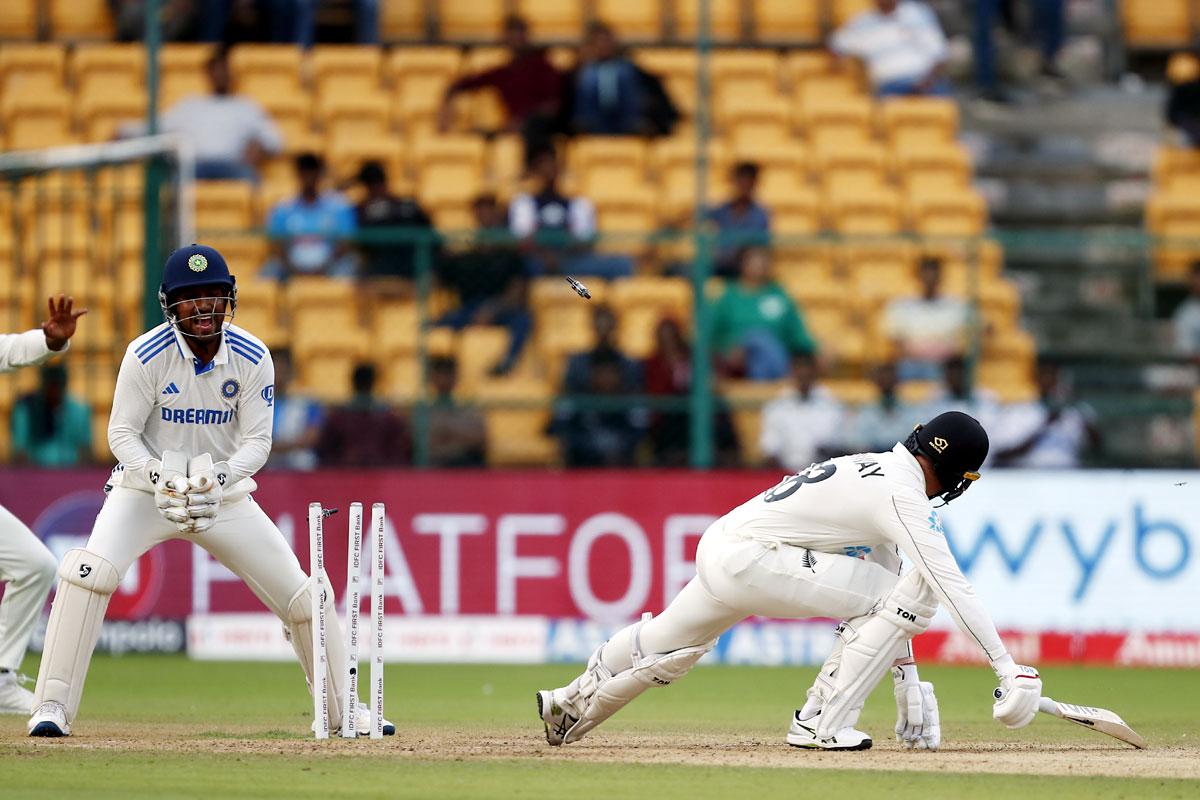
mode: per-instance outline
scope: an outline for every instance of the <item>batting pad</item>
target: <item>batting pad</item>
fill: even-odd
[[[344,638],[333,597],[332,590],[327,600],[326,634],[327,675],[329,691],[328,703],[330,726],[334,729],[339,728],[343,717],[342,708],[346,660],[344,648]],[[287,608],[287,617],[284,621],[286,637],[292,645],[304,672],[310,691],[314,691],[314,659],[312,631],[311,581],[306,581],[302,589],[294,595]]]
[[[918,572],[912,571],[901,579],[874,613],[845,622],[840,637],[843,642],[840,664],[832,676],[825,676],[824,669],[817,679],[824,701],[817,725],[817,736],[822,739],[835,736],[840,729],[854,724],[866,698],[906,642],[927,629],[937,608],[936,596]]]
[[[73,722],[79,705],[91,657],[111,595],[119,583],[120,577],[115,567],[105,559],[84,549],[72,549],[66,553],[59,567],[60,582],[51,609],[41,665],[35,692],[34,708],[46,701],[60,702],[65,708],[67,723]]]

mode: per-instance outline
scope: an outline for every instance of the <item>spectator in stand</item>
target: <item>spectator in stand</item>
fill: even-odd
[[[919,265],[920,296],[893,299],[885,309],[884,323],[887,334],[894,344],[899,358],[899,376],[901,380],[936,380],[941,376],[942,366],[947,359],[964,354],[968,338],[970,319],[970,308],[963,299],[942,295],[942,264],[939,258],[925,257]]]
[[[523,133],[528,155],[549,146],[559,118],[564,94],[563,77],[550,62],[544,49],[530,44],[527,23],[520,16],[512,15],[506,18],[504,28],[505,45],[511,50],[511,58],[505,65],[459,79],[448,87],[443,101],[439,122],[439,130],[449,130],[453,117],[451,101],[458,93],[492,87],[499,92],[507,113],[507,130]]]
[[[716,227],[723,240],[717,247],[714,272],[719,277],[736,278],[738,270],[738,258],[741,250],[751,245],[764,245],[768,243],[770,231],[770,212],[756,201],[755,195],[760,169],[758,164],[751,162],[739,162],[731,170],[732,196],[728,201],[708,211],[707,220]]]
[[[1069,388],[1061,381],[1059,364],[1043,358],[1038,363],[1036,376],[1039,398],[1035,401],[1011,405],[1006,409],[996,459],[997,466],[1045,469],[1049,468],[1072,469],[1081,466],[1081,457],[1086,447],[1099,448],[1101,435],[1091,407],[1071,401]]]
[[[158,16],[161,42],[189,41],[195,37],[198,18],[197,0],[162,0]],[[116,40],[122,42],[143,42],[145,37],[145,22],[146,0],[108,0],[116,32]]]
[[[1195,148],[1200,147],[1200,52],[1177,54],[1169,63],[1168,76],[1171,85],[1166,110],[1167,122],[1179,132],[1185,146]]]
[[[87,405],[67,393],[67,371],[61,364],[49,364],[41,368],[39,389],[18,399],[13,408],[11,421],[12,453],[15,461],[50,468],[69,467],[90,462],[92,441],[90,412]]]
[[[997,76],[994,30],[997,17],[1001,19],[1007,29],[1015,34],[1017,26],[1012,0],[977,0],[975,7],[973,41],[976,81],[981,91],[981,98],[989,101],[1005,103],[1010,99],[1000,86]],[[1032,33],[1041,54],[1040,74],[1045,78],[1060,80],[1064,77],[1057,67],[1057,59],[1065,39],[1065,0],[1032,0],[1034,16]]]
[[[514,367],[532,330],[533,322],[528,305],[527,282],[524,263],[511,236],[505,226],[504,214],[494,195],[486,194],[478,197],[471,203],[476,223],[475,238],[468,250],[443,256],[438,266],[438,276],[442,285],[455,291],[460,299],[459,307],[443,316],[436,324],[460,330],[469,325],[499,325],[507,328],[510,335],[509,349],[505,357],[492,371],[496,374],[505,374]]]
[[[816,357],[808,353],[798,353],[792,357],[790,367],[790,385],[780,396],[766,404],[763,409],[760,442],[761,451],[771,465],[794,473],[828,457],[840,455],[842,451],[838,437],[842,434],[844,415],[842,404],[828,389],[818,383],[819,372]]]
[[[317,25],[317,10],[320,0],[200,0],[202,6],[200,36],[203,41],[219,42],[235,40],[247,28],[255,34],[250,41],[269,41],[280,44],[295,43],[307,49],[314,43]],[[355,41],[360,44],[378,44],[379,0],[348,0],[353,11]]]
[[[763,247],[749,247],[742,250],[738,259],[739,276],[736,282],[730,282],[714,306],[712,314],[712,345],[722,372],[733,377],[746,377],[752,380],[777,380],[788,376],[790,357],[800,354],[814,354],[817,347],[806,329],[800,311],[792,299],[771,277],[772,265],[770,251]]]
[[[630,135],[643,133],[643,104],[641,80],[633,62],[621,52],[612,30],[605,24],[596,22],[589,27],[583,49],[584,62],[578,70],[574,95],[574,128],[577,133],[600,135]]]
[[[356,207],[356,226],[364,232],[374,228],[385,229],[401,229],[405,232],[432,232],[433,226],[430,218],[414,197],[399,197],[389,192],[386,172],[382,164],[376,161],[363,163],[357,178],[365,190],[364,200]],[[385,282],[397,280],[412,281],[416,275],[417,245],[410,243],[366,241],[359,247],[363,258],[362,277],[372,280]],[[430,248],[429,266],[433,266],[436,252],[433,243],[421,245]]]
[[[999,420],[999,403],[994,394],[987,389],[973,386],[969,378],[968,364],[963,356],[953,356],[944,363],[942,373],[942,383],[928,402],[928,409],[920,415],[920,419],[931,419],[938,414],[953,410],[969,414],[978,420],[986,430],[998,430]],[[994,453],[989,453],[989,462],[994,459]]]
[[[354,277],[357,271],[355,256],[350,245],[357,228],[354,208],[339,193],[321,190],[325,172],[323,160],[315,154],[305,153],[296,157],[296,169],[301,189],[296,198],[278,203],[270,212],[267,223],[267,233],[272,241],[273,255],[261,272],[263,276],[285,281],[294,276]]]
[[[623,358],[619,352],[610,349],[591,353],[584,396],[570,394],[560,399],[548,431],[559,438],[563,462],[570,467],[625,467],[634,465],[638,446],[644,434],[646,418],[645,412],[638,407],[617,403],[617,398],[626,393]]]
[[[291,351],[285,348],[279,348],[272,351],[275,374],[272,405],[274,409],[271,454],[268,463],[274,468],[296,470],[314,470],[317,465],[317,457],[314,449],[318,441],[324,419],[324,411],[316,400],[290,392],[294,373]]]
[[[830,50],[841,58],[855,58],[865,63],[874,91],[878,96],[899,95],[950,95],[951,88],[942,71],[948,55],[947,42],[935,14],[926,4],[912,0],[875,0],[876,9],[863,11],[833,33],[830,42]]]
[[[211,89],[211,94],[187,97],[172,106],[159,120],[159,132],[178,134],[189,142],[194,150],[196,162],[195,175],[197,179],[236,179],[258,181],[258,167],[266,157],[280,152],[283,145],[282,137],[267,112],[252,98],[232,94],[227,50],[219,47],[208,60],[206,67]],[[147,129],[143,122],[121,125],[121,132],[126,135],[143,135]]]
[[[692,382],[692,368],[691,347],[686,340],[681,326],[675,319],[665,318],[658,323],[655,333],[656,348],[643,365],[646,393],[653,396],[685,398],[689,394]],[[648,434],[656,465],[670,467],[688,467],[690,432],[690,415],[686,409],[674,410],[656,410],[651,413]],[[721,407],[714,416],[714,438],[717,466],[732,468],[739,464],[739,454],[737,436],[727,409]]]
[[[922,419],[923,409],[904,402],[898,394],[899,381],[895,364],[885,362],[874,369],[871,376],[877,390],[876,399],[858,409],[848,427],[849,433],[846,449],[851,452],[882,452],[890,449],[898,442],[903,440]]]
[[[352,376],[353,397],[348,404],[334,409],[328,414],[317,441],[316,452],[321,467],[367,468],[401,466],[410,463],[410,439],[407,425],[401,416],[374,396],[376,373],[374,366],[365,362],[355,367]]]
[[[1181,356],[1188,357],[1200,365],[1200,261],[1192,263],[1190,273],[1190,293],[1176,310],[1172,319],[1174,330],[1176,350]]]
[[[434,398],[428,412],[427,421],[429,441],[429,464],[435,467],[479,467],[485,465],[486,441],[486,429],[484,417],[478,410],[463,406],[453,397],[457,379],[457,362],[451,357],[436,357],[430,359],[428,366],[430,384],[434,392]]]
[[[594,360],[614,356],[620,365],[622,393],[628,394],[640,392],[644,383],[640,366],[622,353],[616,341],[617,320],[611,308],[605,305],[597,305],[593,310],[593,348],[589,351],[573,354],[568,358],[564,381],[564,391],[569,394],[586,393]]]
[[[534,193],[521,193],[512,200],[509,210],[509,225],[513,234],[523,240],[529,271],[534,274],[594,275],[608,278],[627,277],[632,274],[633,262],[626,256],[598,254],[592,250],[597,235],[595,206],[585,197],[567,197],[558,187],[559,165],[556,151],[551,147],[535,152],[531,157],[529,170],[535,185]]]

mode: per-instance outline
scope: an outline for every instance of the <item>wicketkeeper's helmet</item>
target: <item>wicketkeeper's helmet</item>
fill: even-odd
[[[178,330],[180,320],[175,308],[179,304],[172,296],[181,289],[201,286],[221,289],[228,298],[229,303],[222,326],[223,330],[232,320],[236,307],[237,292],[235,278],[231,275],[224,257],[214,248],[199,244],[191,244],[174,251],[166,261],[158,294],[160,305],[167,321]]]
[[[924,425],[917,425],[905,442],[905,446],[914,456],[920,454],[929,459],[944,491],[940,495],[946,504],[957,498],[975,481],[980,478],[979,470],[987,455],[989,448],[989,441],[986,431],[976,419],[962,412],[950,411],[938,415]]]

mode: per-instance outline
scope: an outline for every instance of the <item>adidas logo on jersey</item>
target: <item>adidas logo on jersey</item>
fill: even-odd
[[[180,392],[175,383],[172,382],[160,393],[164,395],[179,394]]]

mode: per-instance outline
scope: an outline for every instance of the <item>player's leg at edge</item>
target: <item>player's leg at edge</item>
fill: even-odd
[[[538,691],[536,697],[539,715],[544,722],[547,742],[555,746],[575,742],[652,686],[666,686],[684,676],[716,643],[716,639],[664,653],[645,654],[641,650],[641,629],[652,617],[646,612],[640,621],[619,632],[590,656],[586,670],[564,688]],[[605,663],[605,650],[610,647],[619,648],[626,637],[631,643],[628,668],[616,672]]]
[[[60,737],[70,735],[70,727],[78,710],[91,657],[111,595],[117,588],[120,577],[116,568],[107,560],[84,549],[74,549],[66,552],[59,569],[60,582],[51,609],[42,660],[34,695],[34,706],[28,728],[30,737]]]
[[[785,741],[791,746],[804,749],[840,751],[840,750],[857,751],[869,749],[874,745],[870,735],[853,727],[853,722],[837,732],[833,737],[822,739],[817,736],[817,723],[824,701],[818,686],[823,677],[827,680],[837,673],[841,663],[846,627],[844,623],[837,626],[835,645],[818,673],[817,682],[807,690],[807,699],[803,708],[794,710]],[[861,702],[857,711],[861,711]]]

